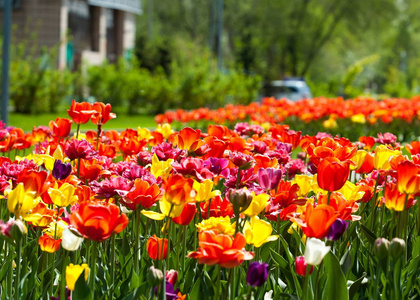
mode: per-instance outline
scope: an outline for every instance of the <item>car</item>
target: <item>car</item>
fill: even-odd
[[[266,83],[263,87],[262,92],[262,97],[273,97],[277,99],[286,98],[290,100],[295,102],[302,99],[308,99],[312,98],[311,90],[307,84],[303,79],[297,78],[289,78],[291,79],[277,80]]]

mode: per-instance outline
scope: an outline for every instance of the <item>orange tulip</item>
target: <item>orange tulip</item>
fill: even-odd
[[[403,161],[397,165],[397,187],[399,192],[407,194],[414,194],[420,191],[420,166],[417,165],[410,161]]]
[[[251,260],[254,256],[253,252],[248,252],[244,250],[246,243],[246,239],[241,233],[237,233],[234,239],[231,236],[222,234],[217,234],[213,231],[203,231],[199,233],[199,248],[197,251],[188,253],[188,257],[197,259],[200,264],[214,265],[216,264],[226,268],[232,268],[238,266],[245,260]]]
[[[55,136],[60,137],[68,137],[70,133],[71,130],[72,120],[63,118],[58,118],[54,121],[50,121],[49,124],[50,128],[52,129]]]
[[[167,245],[168,247],[168,240],[166,239],[159,238],[154,235],[148,239],[146,246],[147,251],[150,257],[151,258],[155,260],[159,259],[157,260],[166,259],[168,252]]]
[[[68,115],[72,118],[73,122],[77,124],[83,124],[87,123],[94,114],[97,114],[97,111],[92,109],[92,105],[88,102],[83,102],[79,103],[77,102],[73,99],[71,106],[69,110],[67,110]]]
[[[53,253],[57,251],[60,247],[61,243],[61,239],[56,240],[52,237],[46,234],[44,234],[39,238],[38,242],[42,251],[50,253]]]
[[[337,218],[335,210],[333,207],[325,204],[321,204],[314,208],[312,204],[307,204],[305,213],[303,217],[305,219],[291,218],[291,220],[297,223],[301,228],[306,236],[321,239],[325,238],[329,231],[330,227],[334,222]]]
[[[97,102],[92,105],[92,109],[96,111],[97,113],[92,115],[91,119],[93,123],[98,125],[102,125],[109,121],[111,119],[116,118],[116,114],[112,113],[111,112],[111,104],[105,104],[101,102]]]
[[[134,190],[132,190],[120,199],[121,204],[132,210],[135,210],[139,208],[144,208],[148,209],[157,201],[160,195],[160,190],[157,184],[150,185],[147,181],[143,181],[142,179],[136,179],[134,183]]]
[[[162,187],[164,188],[165,192],[163,196],[163,200],[171,203],[175,205],[181,205],[187,203],[191,199],[191,195],[193,183],[193,181],[191,178],[185,179],[181,174],[175,174],[166,179],[163,179]]]
[[[185,127],[187,128],[182,129],[178,134],[174,136],[174,141],[177,146],[181,149],[184,149],[190,152],[193,152],[203,145],[203,141],[199,139],[201,135],[201,131],[197,129],[198,130],[195,130],[189,127]]]
[[[181,213],[178,217],[176,217],[172,218],[172,220],[175,224],[182,225],[187,225],[191,222],[195,215],[196,211],[196,203],[194,202],[190,202],[186,204],[185,204]]]
[[[79,179],[83,181],[87,180],[88,181],[92,181],[98,179],[102,171],[102,167],[95,159],[91,160],[80,159]]]
[[[412,155],[420,154],[420,141],[411,141],[410,144],[406,144],[406,146],[405,146],[408,152]]]
[[[388,183],[387,185],[384,193],[385,205],[388,209],[396,211],[402,211],[409,208],[415,204],[414,197],[413,195],[406,194],[399,192],[399,191],[396,185],[392,183]],[[407,198],[407,202],[406,204],[406,200]]]
[[[356,173],[363,174],[371,173],[374,169],[374,165],[373,164],[374,158],[372,154],[367,152],[363,162],[361,166],[356,172]]]
[[[70,218],[71,225],[72,225],[86,238],[96,241],[101,242],[109,238],[114,233],[116,234],[122,231],[128,224],[128,217],[123,213],[119,216],[120,210],[115,204],[102,202],[84,202],[80,204],[79,208],[71,213]]]
[[[352,162],[348,160],[341,162],[337,158],[329,157],[322,160],[318,167],[318,173],[317,178],[318,184],[323,190],[330,191],[335,191],[341,189],[347,180],[349,176],[350,172],[350,165]]]

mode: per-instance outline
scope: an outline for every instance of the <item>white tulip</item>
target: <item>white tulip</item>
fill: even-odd
[[[67,227],[63,229],[62,237],[62,241],[61,244],[63,248],[69,251],[74,251],[78,249],[83,241],[83,238],[77,236]]]
[[[322,261],[325,256],[330,250],[330,246],[326,246],[324,242],[318,239],[314,238],[308,238],[306,242],[306,246],[304,255],[305,261],[308,265],[319,265]]]

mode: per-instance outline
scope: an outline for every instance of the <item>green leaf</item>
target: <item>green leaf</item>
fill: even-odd
[[[195,283],[189,296],[190,299],[199,299],[201,298],[200,287],[200,280],[197,280]]]
[[[344,274],[345,275],[346,275],[348,271],[351,267],[352,262],[351,259],[350,249],[348,249],[341,259],[340,262],[341,268]]]
[[[270,248],[270,254],[276,265],[282,268],[283,269],[288,267],[289,263],[272,248]]]
[[[342,271],[341,267],[337,258],[331,251],[325,256],[324,261],[325,271],[327,276],[327,280],[325,286],[321,287],[324,291],[322,299],[330,300],[334,300],[338,299],[343,300],[349,300],[349,293],[347,289],[346,279]]]
[[[284,293],[280,293],[279,296],[287,297],[293,300],[297,300],[298,298],[295,296],[290,294]]]
[[[362,224],[361,223],[361,228],[363,232],[371,244],[375,244],[374,243],[377,238],[376,235],[365,226]]]
[[[72,293],[72,299],[83,300],[93,300],[93,298],[90,290],[85,280],[85,273],[84,275],[85,269],[82,274],[81,274],[76,282],[74,291]]]
[[[362,282],[366,275],[366,273],[362,273],[364,274],[352,284],[349,289],[349,298],[350,300],[354,298],[359,290],[360,286],[361,286]]]
[[[7,273],[8,269],[9,271],[10,265],[12,261],[11,259],[7,259],[5,263],[3,265],[0,270],[0,283],[4,278],[4,277]]]

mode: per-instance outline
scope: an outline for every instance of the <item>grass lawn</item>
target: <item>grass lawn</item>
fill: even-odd
[[[69,118],[67,112],[61,112],[56,114],[44,114],[32,115],[13,113],[9,113],[9,126],[12,126],[21,128],[26,132],[31,131],[34,126],[39,126],[41,125],[48,126],[50,120],[54,120],[58,117]],[[117,113],[117,118],[113,119],[108,122],[103,126],[103,130],[108,130],[112,129],[119,130],[124,130],[128,128],[146,127],[151,129],[156,128],[156,124],[153,115],[128,115],[121,113]],[[91,122],[81,125],[81,130],[96,130],[96,125]],[[72,125],[72,130],[76,130],[76,125]]]

